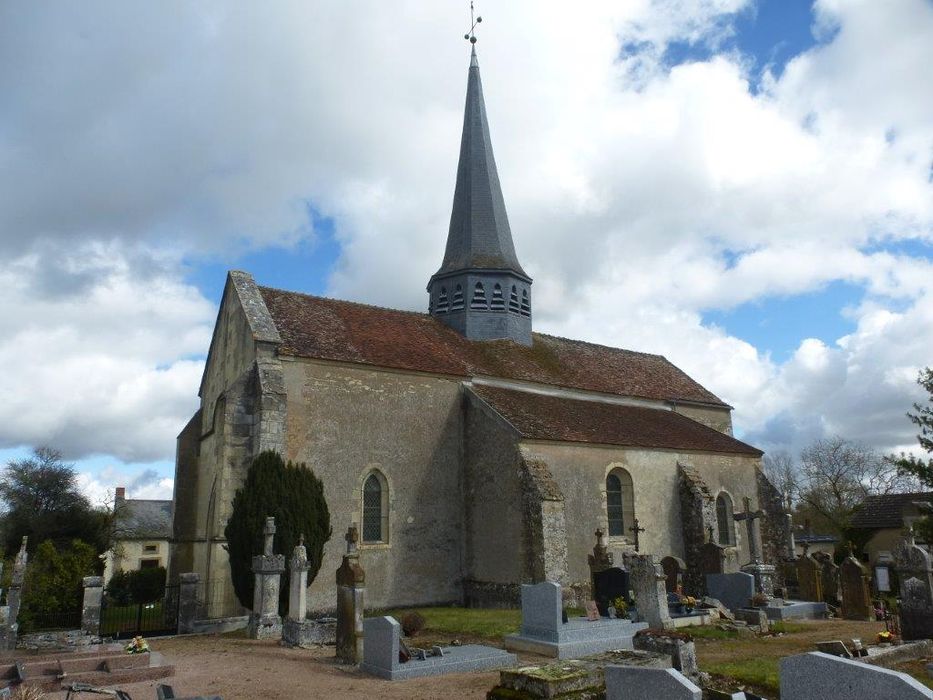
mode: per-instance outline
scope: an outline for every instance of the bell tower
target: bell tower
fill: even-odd
[[[429,313],[471,340],[509,340],[531,346],[531,279],[519,264],[515,251],[492,148],[475,46],[475,37],[467,35],[474,44],[471,54],[458,169],[446,250],[441,266],[428,283]]]

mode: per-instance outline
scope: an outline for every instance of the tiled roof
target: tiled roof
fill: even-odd
[[[533,439],[618,445],[622,446],[742,454],[761,457],[761,451],[736,439],[675,412],[668,410],[542,395],[528,392],[474,385],[471,390],[511,424],[524,438]]]
[[[119,499],[115,505],[117,521],[117,539],[170,539],[172,535],[172,500]]]
[[[472,342],[428,315],[389,309],[262,287],[260,291],[282,339],[278,349],[281,354],[459,376],[490,376],[649,399],[691,401],[728,407],[725,403],[661,356],[624,350],[536,333],[531,348],[509,341]]]
[[[894,528],[900,528],[904,527],[903,516],[905,509],[910,507],[912,503],[922,501],[933,502],[933,492],[921,492],[917,493],[893,494],[869,496],[854,514],[851,523],[851,527],[869,529]]]

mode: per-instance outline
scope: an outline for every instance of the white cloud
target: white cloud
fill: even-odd
[[[193,288],[158,266],[158,260],[128,257],[119,247],[88,244],[72,250],[46,248],[43,255],[28,255],[0,264],[0,275],[5,291],[3,303],[5,333],[0,339],[0,364],[7,369],[0,377],[0,392],[6,397],[0,409],[0,444],[54,445],[69,459],[103,452],[131,462],[170,457],[176,436],[197,405],[196,391],[204,363],[184,357],[205,353],[216,308]]]
[[[762,443],[794,442],[827,430],[870,436],[884,447],[911,442],[904,412],[917,392],[912,379],[933,341],[929,259],[886,250],[894,243],[933,238],[933,97],[926,72],[933,61],[933,6],[923,0],[817,2],[816,15],[824,42],[793,60],[779,77],[767,74],[756,92],[746,59],[729,52],[669,69],[662,59],[669,41],[724,46],[736,13],[755,11],[750,0],[593,1],[573,9],[529,0],[491,6],[480,31],[479,52],[496,153],[519,256],[535,278],[537,328],[665,354],[735,405],[737,424]],[[0,416],[0,442],[60,441],[73,455],[102,450],[133,460],[171,455],[174,436],[193,407],[201,363],[184,358],[206,351],[213,309],[174,272],[180,254],[233,251],[312,235],[306,205],[334,218],[342,254],[328,291],[337,296],[411,308],[425,307],[424,284],[442,256],[453,189],[466,69],[465,18],[445,3],[277,3],[272,11],[245,3],[105,3],[53,9],[36,3],[0,6],[0,93],[6,97],[0,128],[0,279],[10,293],[0,304],[11,330],[0,342],[0,358],[22,369],[0,381],[13,399]],[[786,363],[702,320],[704,311],[816,291],[837,279],[865,288],[866,298],[846,311],[858,328],[837,343],[804,339]],[[136,277],[152,258],[154,250],[171,251],[149,276]]]

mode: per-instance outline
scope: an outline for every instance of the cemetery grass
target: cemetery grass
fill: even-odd
[[[517,609],[484,609],[453,607],[425,607],[421,608],[403,608],[368,612],[366,616],[390,615],[400,620],[408,612],[416,612],[424,616],[425,626],[415,637],[419,639],[448,643],[455,638],[465,643],[483,643],[501,646],[503,637],[518,631],[521,624],[521,611]]]
[[[783,632],[782,636],[768,636],[720,638],[705,631],[719,628],[685,628],[681,630],[694,636],[699,668],[728,683],[729,679],[766,695],[775,695],[778,690],[778,671],[780,658],[816,650],[816,642],[837,639],[847,641],[853,638],[861,638],[866,645],[874,642],[877,633],[885,628],[883,623],[875,623],[838,620],[823,621],[785,622],[774,625],[774,632]]]

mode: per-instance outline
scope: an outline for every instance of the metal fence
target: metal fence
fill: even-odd
[[[164,595],[159,600],[148,602],[118,602],[105,594],[102,602],[100,635],[119,639],[130,638],[137,635],[159,635],[176,634],[178,627],[179,585],[165,587]]]

